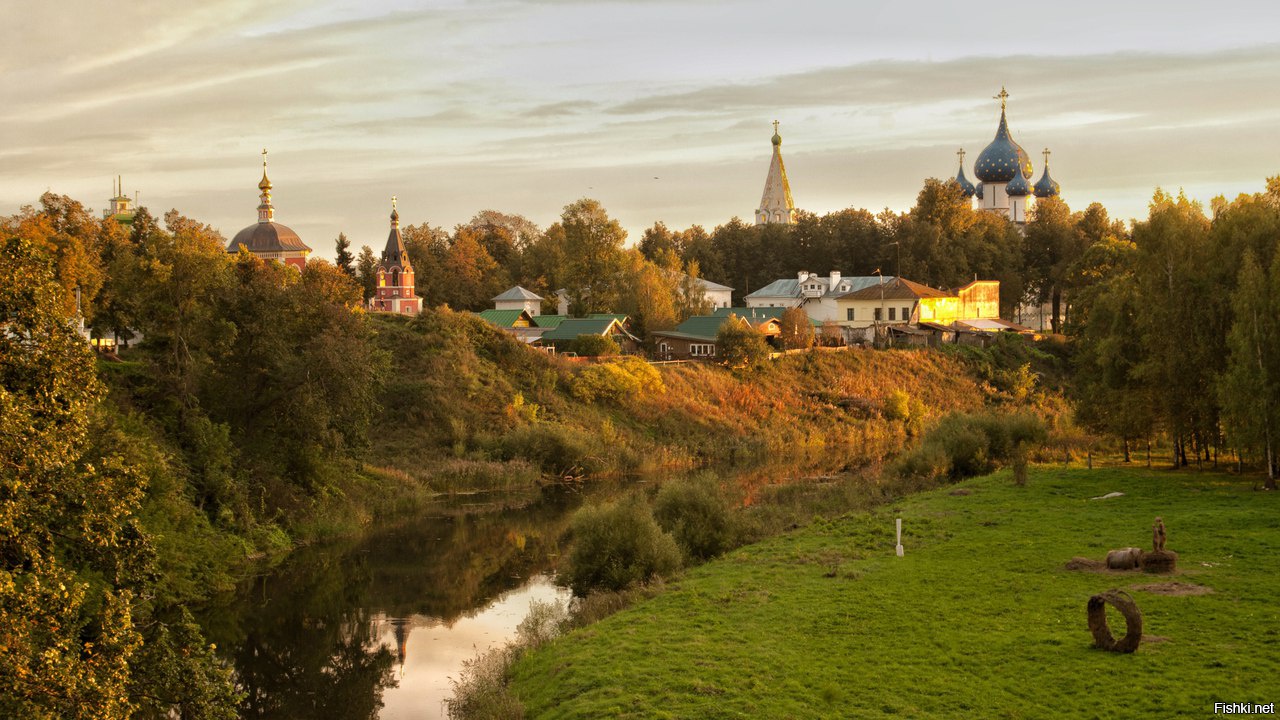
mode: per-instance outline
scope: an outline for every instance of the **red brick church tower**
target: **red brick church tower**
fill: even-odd
[[[399,216],[395,206],[397,200],[393,197],[393,210],[391,214],[391,227],[388,239],[377,268],[377,284],[376,293],[372,301],[372,309],[376,311],[406,314],[418,314],[421,310],[421,298],[417,297],[414,290],[414,272],[399,229]]]

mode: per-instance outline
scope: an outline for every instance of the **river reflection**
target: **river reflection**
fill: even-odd
[[[431,509],[428,515],[385,528],[358,542],[302,548],[276,570],[245,585],[235,597],[201,614],[208,635],[234,664],[246,697],[240,715],[251,718],[325,718],[357,720],[445,717],[443,701],[450,693],[449,677],[456,677],[464,661],[485,648],[509,639],[533,600],[568,596],[553,585],[549,574],[572,509],[582,501],[576,493],[549,491],[529,498],[486,501],[475,496]]]

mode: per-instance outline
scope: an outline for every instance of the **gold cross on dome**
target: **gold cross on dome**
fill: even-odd
[[[394,211],[396,208],[397,200],[397,196],[393,195],[391,199],[392,199],[393,209]]]
[[[779,125],[779,121],[775,120],[773,123],[775,134],[779,133],[778,132]]]
[[[265,171],[267,164],[267,149],[264,147],[261,153],[263,158],[263,166]]]
[[[961,147],[956,153],[959,159],[960,164],[962,165],[966,154],[965,150]]]
[[[1042,153],[1045,159],[1046,166],[1048,165],[1049,159],[1050,154],[1051,156],[1051,151],[1046,147]]]
[[[1002,111],[1006,109],[1006,100],[1009,95],[1003,85],[1001,91],[998,95],[992,97],[995,99],[999,99],[1001,104]]]

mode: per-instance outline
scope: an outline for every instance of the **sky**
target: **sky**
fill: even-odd
[[[1097,200],[1119,218],[1142,217],[1156,186],[1201,200],[1259,191],[1280,166],[1280,4],[1269,2],[1071,2],[984,11],[978,3],[655,0],[307,0],[174,2],[169,0],[27,2],[0,0],[6,8],[0,39],[0,214],[12,214],[50,189],[102,211],[118,174],[127,192],[158,215],[174,207],[230,236],[255,220],[263,148],[267,148],[277,221],[293,228],[321,257],[331,257],[338,232],[380,250],[394,194],[404,223],[452,227],[487,209],[522,214],[544,228],[579,197],[595,197],[629,231],[631,242],[657,220],[675,229],[751,217],[763,190],[774,120],[781,122],[782,149],[796,205],[819,214],[846,208],[909,210],[925,178],[954,176],[959,148],[967,150],[966,171],[995,133],[1000,110],[994,94],[1007,87],[1010,129],[1041,173],[1045,146],[1065,200],[1078,210]]]

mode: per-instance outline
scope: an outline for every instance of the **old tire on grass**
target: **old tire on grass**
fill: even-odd
[[[1094,640],[1094,647],[1114,652],[1125,653],[1132,653],[1138,648],[1142,635],[1142,615],[1132,597],[1126,592],[1114,589],[1092,596],[1089,600],[1087,606],[1088,626]],[[1108,602],[1124,616],[1126,624],[1126,633],[1119,641],[1114,638],[1107,623],[1106,606]]]

